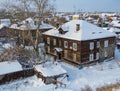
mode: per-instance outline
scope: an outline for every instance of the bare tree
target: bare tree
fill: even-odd
[[[20,4],[15,5],[17,4],[11,4],[10,7],[14,12],[14,17],[16,17],[16,19],[20,20],[25,19],[29,17],[31,17],[35,16],[37,19],[37,25],[35,39],[34,41],[31,33],[31,32],[28,33],[30,41],[31,41],[34,51],[38,60],[39,61],[40,61],[39,48],[39,46],[38,46],[41,41],[42,43],[42,34],[40,30],[39,32],[39,30],[41,23],[44,19],[45,18],[51,13],[52,13],[52,12],[54,9],[53,5],[51,5],[50,1],[52,0],[15,0]],[[23,41],[26,35],[23,33]],[[34,11],[34,15],[33,13]],[[36,13],[36,17],[35,15]]]

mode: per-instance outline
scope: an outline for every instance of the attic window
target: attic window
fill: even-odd
[[[98,32],[101,33],[103,32]]]
[[[92,34],[95,34],[95,32],[92,32]]]

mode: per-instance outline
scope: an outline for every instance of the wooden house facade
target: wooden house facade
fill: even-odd
[[[104,30],[100,28],[85,21],[81,20],[73,20],[69,22],[64,24],[58,28],[53,29],[48,31],[44,33],[43,32],[44,38],[46,51],[47,53],[52,55],[56,58],[60,59],[73,64],[76,65],[84,65],[89,63],[100,62],[106,59],[109,59],[114,57],[114,53],[115,37],[116,35],[106,30]],[[62,31],[64,32],[61,32]]]
[[[19,39],[24,38],[25,40],[24,39],[25,45],[31,45],[30,41],[32,37],[33,41],[36,37],[37,30],[38,24],[37,26],[37,21],[32,18],[29,18],[23,21],[19,24],[15,24],[11,25],[9,30],[11,31],[9,31],[10,33],[11,34],[16,37],[17,37],[21,38]],[[52,26],[52,25],[42,22],[41,21],[41,25],[39,27],[39,32],[42,33],[47,31],[55,27]]]

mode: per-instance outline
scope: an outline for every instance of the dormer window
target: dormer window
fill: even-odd
[[[69,31],[65,31],[61,28],[58,29],[58,30],[60,34],[64,34]]]

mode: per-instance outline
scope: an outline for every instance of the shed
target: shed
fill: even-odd
[[[54,65],[56,64],[52,65],[51,65],[43,67],[44,66],[40,65],[35,66],[36,73],[38,77],[42,78],[43,81],[45,81],[43,82],[47,84],[54,83],[55,80],[57,80],[57,78],[64,77],[62,76],[66,75],[67,71],[66,73],[66,69],[65,71],[60,65]]]
[[[34,70],[33,69],[29,69],[23,70],[21,64],[16,60],[14,61],[12,61],[0,62],[0,84],[4,84],[4,83],[12,81],[23,77],[23,78],[28,76],[32,76],[34,74]]]

